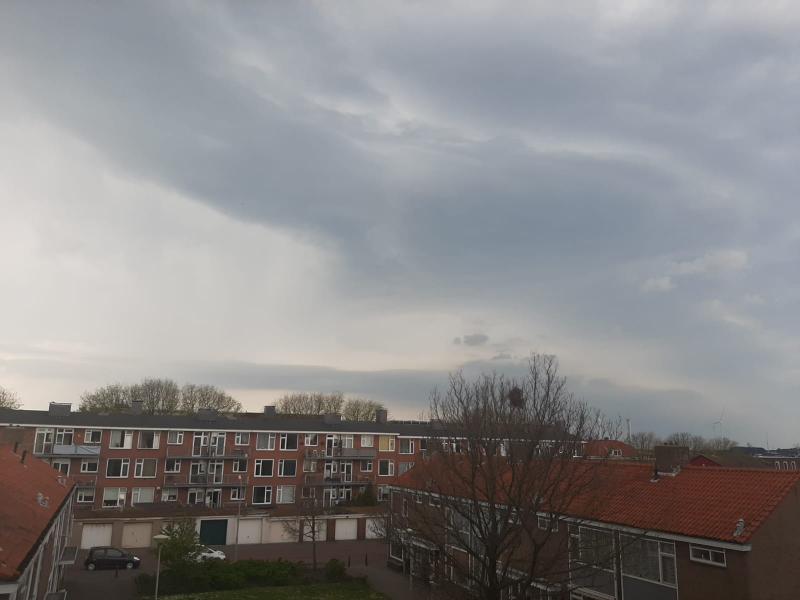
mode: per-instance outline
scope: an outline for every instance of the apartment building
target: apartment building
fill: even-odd
[[[76,521],[87,526],[78,534],[83,547],[113,540],[130,548],[148,544],[161,519],[176,515],[207,515],[200,532],[209,544],[231,542],[234,527],[219,516],[289,515],[300,498],[317,497],[326,508],[351,503],[370,488],[381,502],[387,499],[389,486],[418,460],[425,449],[427,426],[424,422],[389,422],[383,410],[373,422],[342,421],[338,414],[313,417],[277,415],[272,405],[257,414],[223,415],[207,411],[188,416],[146,415],[133,408],[130,414],[96,414],[71,411],[70,405],[52,403],[47,411],[0,409],[0,439],[13,440],[76,481]],[[130,525],[120,534],[112,518],[127,520]],[[362,538],[364,526],[357,526]]]
[[[18,445],[0,445],[0,480],[3,486],[3,500],[0,504],[0,600],[58,600],[66,597],[66,592],[60,590],[64,566],[75,562],[76,549],[67,544],[72,523],[73,485],[68,479]]]
[[[624,461],[584,461],[589,473],[611,483],[593,501],[576,500],[570,514],[558,515],[554,522],[550,513],[514,517],[536,534],[536,529],[549,530],[552,536],[541,542],[563,551],[563,562],[527,590],[510,584],[503,597],[549,600],[789,600],[800,598],[800,575],[795,566],[800,553],[800,474],[795,472],[729,468],[712,468],[687,465],[688,453],[672,446],[662,453],[656,448],[656,465]],[[482,543],[470,530],[469,520],[446,510],[447,503],[460,499],[446,501],[430,492],[429,479],[436,476],[435,459],[429,459],[399,479],[392,491],[391,508],[393,528],[389,546],[389,561],[415,576],[448,585],[470,585],[463,572],[475,572],[470,554],[459,550],[463,541],[480,549]],[[431,527],[431,514],[441,522],[441,527]],[[443,532],[435,537],[423,531]],[[448,516],[439,516],[443,505]]]

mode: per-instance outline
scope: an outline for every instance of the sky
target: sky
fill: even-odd
[[[111,3],[3,2],[0,11],[0,385],[18,392],[26,408],[45,408],[50,401],[78,403],[82,392],[104,384],[156,377],[220,385],[254,411],[288,391],[338,391],[383,400],[394,418],[418,418],[451,372],[520,374],[531,352],[556,354],[575,394],[611,415],[631,419],[633,430],[722,434],[756,445],[792,445],[800,440],[800,284],[800,160],[800,8],[795,1],[456,2],[161,2]]]

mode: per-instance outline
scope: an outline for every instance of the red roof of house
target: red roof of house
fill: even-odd
[[[686,466],[675,476],[662,475],[655,481],[653,466],[648,464],[608,461],[599,462],[575,460],[573,469],[579,469],[577,476],[591,479],[591,486],[584,486],[585,492],[569,501],[570,508],[566,516],[653,531],[742,544],[747,543],[755,532],[800,480],[800,472],[698,467]],[[452,463],[447,466],[447,471],[438,468],[436,459],[419,463],[399,478],[396,485],[413,489],[430,489],[431,478],[436,478],[437,484],[444,480],[455,480],[448,474],[454,471]],[[745,527],[741,535],[733,536],[740,518],[744,520]],[[571,477],[567,470],[561,470],[559,477]],[[475,488],[486,488],[478,482]],[[461,496],[471,497],[472,492]],[[437,489],[445,493],[439,484]]]
[[[0,580],[16,580],[24,569],[29,556],[72,491],[73,483],[43,461],[29,454],[23,463],[19,454],[15,454],[11,446],[3,444],[0,448],[0,480],[3,490],[0,505]]]
[[[583,451],[583,455],[588,458],[607,458],[611,456],[612,450],[620,450],[622,458],[632,458],[637,456],[637,452],[634,447],[624,442],[616,440],[593,440],[585,443]]]

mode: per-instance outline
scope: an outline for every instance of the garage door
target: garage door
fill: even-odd
[[[269,521],[267,525],[266,534],[266,543],[291,542],[298,542],[299,536],[287,531],[283,524],[286,521]]]
[[[86,549],[97,546],[107,546],[111,545],[112,531],[112,524],[84,524],[82,529],[81,540],[81,548]]]
[[[207,545],[226,545],[228,519],[216,519],[214,520],[202,520],[200,526],[200,543]]]
[[[152,523],[128,523],[123,525],[122,548],[142,548],[151,546],[152,532]]]
[[[384,538],[385,526],[383,519],[377,518],[371,518],[366,520],[366,533],[365,535],[366,539],[380,539]]]
[[[316,522],[316,541],[326,541],[326,526],[327,524],[325,520],[318,519]],[[312,541],[311,524],[310,522],[304,522],[303,535],[303,541]]]
[[[239,521],[238,543],[243,544],[257,544],[261,542],[261,519],[244,519]]]
[[[337,519],[335,529],[335,540],[353,540],[357,539],[357,519]]]

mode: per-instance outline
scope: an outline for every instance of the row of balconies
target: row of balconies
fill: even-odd
[[[337,447],[335,448],[306,448],[305,454],[306,458],[319,460],[332,459],[371,459],[376,456],[376,452],[375,448],[347,448]]]
[[[304,486],[311,486],[349,485],[365,485],[373,482],[373,480],[369,475],[361,474],[355,474],[335,473],[331,474],[319,473],[310,473],[304,475]]]
[[[248,478],[246,474],[238,475],[234,474],[201,473],[203,474],[176,474],[172,475],[168,474],[164,474],[164,487],[205,487],[209,486],[232,487],[248,486]]]
[[[238,448],[220,449],[210,446],[203,446],[198,450],[167,446],[166,458],[187,459],[209,458],[224,459],[239,459],[248,457],[247,448]],[[314,448],[306,447],[305,452],[305,458],[318,460],[331,459],[373,459],[376,455],[376,448]],[[97,445],[79,445],[45,444],[39,455],[51,457],[92,457],[101,455],[101,447]],[[130,448],[129,450],[137,450],[137,448]],[[116,447],[110,450],[118,450]]]

